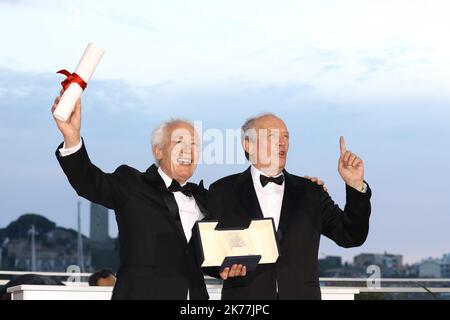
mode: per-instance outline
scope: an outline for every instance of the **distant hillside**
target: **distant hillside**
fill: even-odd
[[[31,269],[31,242],[30,231],[33,225],[36,232],[35,240],[36,264],[37,271],[65,271],[69,265],[74,265],[78,263],[78,235],[77,231],[57,226],[54,222],[41,215],[33,213],[28,213],[21,216],[16,220],[10,223],[7,227],[0,229],[0,269],[11,270],[19,270],[26,271]],[[84,270],[88,270],[92,271],[105,266],[116,271],[118,263],[117,239],[109,239],[105,242],[92,244],[89,238],[83,235]]]
[[[76,236],[77,231],[60,227],[57,227],[56,223],[53,222],[41,215],[34,213],[26,213],[18,218],[18,219],[10,223],[6,228],[0,229],[0,240],[3,238],[8,238],[11,240],[27,238],[32,225],[34,225],[35,229],[37,232],[36,239],[39,240],[47,233],[56,229],[64,230]],[[83,238],[87,238],[84,235]]]

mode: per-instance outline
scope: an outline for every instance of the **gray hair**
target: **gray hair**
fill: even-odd
[[[255,130],[251,130],[255,128],[255,124],[258,119],[267,116],[273,116],[279,118],[273,113],[269,112],[265,112],[255,116],[248,118],[241,127],[241,139],[243,147],[246,139],[248,139],[251,141],[255,141],[256,139],[256,134]],[[244,149],[246,159],[249,160],[249,155]]]
[[[194,128],[194,124],[190,121],[182,118],[172,118],[168,120],[161,123],[152,131],[151,138],[151,144],[154,157],[157,164],[159,165],[159,161],[156,158],[154,148],[157,147],[161,150],[164,146],[164,141],[165,143],[164,136],[165,136],[167,127],[168,127],[177,123],[184,123],[190,125]]]
[[[255,116],[248,118],[241,127],[241,136],[242,144],[247,138],[249,139],[253,139],[256,137],[253,135],[251,135],[249,130],[255,128],[255,124],[257,119],[267,116],[273,116],[279,118],[273,113],[269,112],[265,112]]]

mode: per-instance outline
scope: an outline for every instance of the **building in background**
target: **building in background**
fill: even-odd
[[[424,278],[439,278],[443,275],[441,275],[441,270],[440,259],[435,259],[430,258],[423,260],[419,265],[419,277]]]
[[[78,235],[75,230],[58,227],[55,223],[40,215],[34,214],[26,214],[11,223],[5,228],[0,230],[0,240],[2,255],[0,268],[11,270],[29,271],[33,269],[33,263],[35,266],[35,271],[51,271],[64,272],[69,265],[76,265],[78,260],[77,251],[77,239]],[[89,243],[89,239],[83,235],[84,257],[85,265],[90,267],[91,261]],[[34,230],[35,243],[34,248],[34,255],[32,250],[30,230]]]
[[[358,269],[365,272],[369,266],[374,265],[380,267],[383,276],[397,276],[403,274],[403,259],[402,255],[390,254],[386,252],[382,254],[370,253],[363,253],[358,255],[354,257],[353,266]]]
[[[426,259],[419,263],[419,276],[422,278],[450,278],[450,254],[444,254],[441,259],[436,259],[430,258]]]
[[[90,207],[90,242],[92,262],[92,266],[95,270],[106,267],[116,271],[118,264],[118,246],[117,248],[118,241],[109,237],[109,210],[102,206],[91,202]]]
[[[90,237],[91,243],[104,243],[110,241],[109,234],[109,213],[108,209],[100,205],[90,202]]]
[[[441,260],[441,276],[444,278],[450,278],[450,254],[444,254]]]
[[[65,272],[70,265],[78,265],[80,259],[79,254],[80,250],[83,256],[84,271],[88,272],[103,268],[117,270],[118,262],[118,251],[117,240],[108,236],[108,209],[93,203],[90,208],[91,226],[90,235],[93,239],[80,234],[81,242],[77,231],[57,226],[55,223],[38,214],[25,214],[9,224],[6,228],[0,229],[0,269],[6,270],[31,271],[35,264],[35,271],[44,271]],[[30,232],[34,227],[34,255]],[[79,250],[80,241],[83,249]]]

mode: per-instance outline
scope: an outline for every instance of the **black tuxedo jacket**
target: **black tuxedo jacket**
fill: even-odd
[[[120,263],[112,299],[186,299],[189,288],[190,299],[209,299],[201,269],[198,264],[193,242],[187,243],[179,216],[177,204],[172,193],[167,191],[165,185],[154,164],[144,173],[125,165],[120,166],[112,173],[105,173],[90,162],[84,143],[82,149],[71,155],[62,158],[57,149],[56,156],[71,185],[80,196],[114,210],[119,231]],[[201,182],[200,186],[193,184],[195,201],[206,217],[206,191]]]
[[[318,253],[320,238],[322,234],[344,247],[353,247],[362,245],[367,237],[369,227],[370,205],[371,191],[369,187],[366,193],[361,193],[350,187],[346,186],[346,205],[344,211],[338,207],[323,188],[304,178],[296,176],[284,171],[285,179],[285,187],[280,219],[277,233],[280,250],[280,256],[276,264],[269,264],[259,265],[254,272],[248,273],[246,277],[231,278],[225,281],[222,292],[222,299],[321,299],[318,269]],[[250,168],[242,173],[229,176],[219,180],[210,186],[208,200],[208,209],[213,219],[219,220],[219,227],[247,227],[253,218],[262,218],[263,216],[253,184]]]

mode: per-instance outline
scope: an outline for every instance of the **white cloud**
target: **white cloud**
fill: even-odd
[[[308,85],[315,88],[314,94],[322,98],[348,100],[415,96],[448,98],[450,63],[450,43],[446,40],[450,22],[446,15],[450,8],[448,1],[373,1],[351,0],[347,1],[327,0],[314,2],[308,1],[198,1],[194,2],[176,1],[136,1],[132,7],[120,1],[72,1],[61,3],[41,0],[37,6],[28,2],[26,8],[16,9],[11,6],[0,12],[0,19],[14,31],[5,34],[4,42],[11,44],[0,52],[0,61],[15,69],[51,72],[63,67],[74,68],[87,42],[94,40],[108,49],[93,79],[120,79],[134,85],[149,86],[170,81],[172,85],[183,89],[222,86],[235,82],[254,82],[264,85],[282,85],[296,83],[301,86]]]

